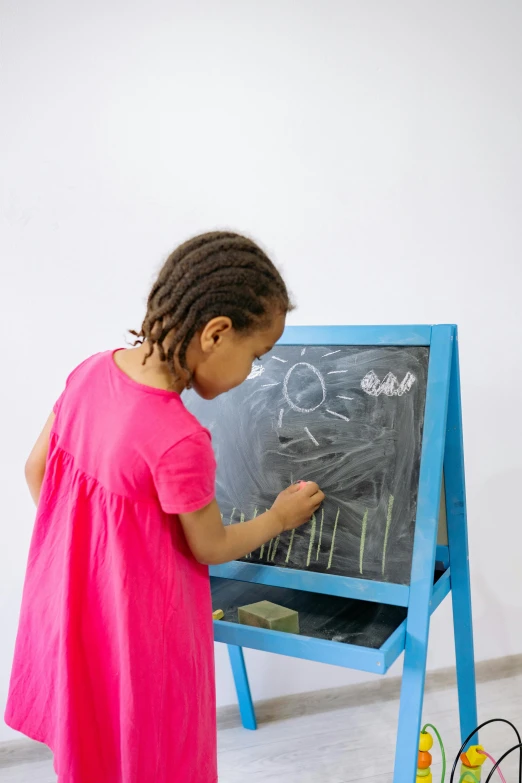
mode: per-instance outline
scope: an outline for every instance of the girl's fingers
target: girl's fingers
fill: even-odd
[[[301,491],[305,492],[309,497],[313,497],[318,491],[320,491],[318,484],[315,482],[306,482],[306,484],[302,485],[302,489]]]

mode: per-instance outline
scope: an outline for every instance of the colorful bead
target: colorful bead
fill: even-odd
[[[468,748],[465,753],[461,754],[461,761],[469,767],[473,767],[482,766],[487,758],[483,751],[485,751],[481,745],[475,745]]]
[[[430,753],[426,751],[419,751],[418,758],[418,762],[417,766],[421,769],[426,769],[430,767],[432,762],[432,757]]]
[[[433,746],[433,737],[427,732],[420,732],[419,751],[430,751]]]
[[[428,751],[433,747],[433,737],[426,731],[421,731],[419,738],[418,769],[416,775],[416,783],[432,783],[432,776],[430,768],[432,761],[432,756]]]
[[[466,765],[462,764],[460,772],[460,777],[461,783],[476,783],[477,779],[479,782],[481,778],[481,767],[470,767]]]

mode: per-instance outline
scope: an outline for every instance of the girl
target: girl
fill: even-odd
[[[315,483],[289,487],[278,496],[270,510],[245,524],[223,527],[214,494],[215,463],[209,434],[185,408],[179,394],[191,385],[204,399],[211,399],[242,383],[250,372],[253,359],[270,350],[282,333],[290,303],[284,281],[266,255],[253,242],[237,234],[216,232],[194,238],[171,253],[150,293],[146,315],[134,348],[103,353],[88,359],[72,373],[25,466],[28,485],[38,510],[29,559],[6,717],[7,724],[53,749],[59,783],[213,783],[217,780],[213,640],[208,565],[238,559],[278,535],[307,521],[325,498]]]

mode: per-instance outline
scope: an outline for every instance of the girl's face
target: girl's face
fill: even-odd
[[[203,399],[211,399],[241,384],[251,372],[252,362],[271,350],[283,333],[286,314],[276,314],[267,328],[244,335],[234,330],[230,318],[222,316],[212,319],[194,339],[187,352],[187,362],[192,372],[192,387]]]

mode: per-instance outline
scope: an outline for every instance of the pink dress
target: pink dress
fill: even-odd
[[[177,514],[201,509],[214,498],[215,462],[209,434],[185,408],[178,394],[137,384],[118,369],[111,351],[91,358],[73,372],[57,405],[44,482],[30,551],[6,716],[8,725],[51,747],[59,783],[214,783],[217,779],[212,611],[207,568],[196,562],[187,545]]]

